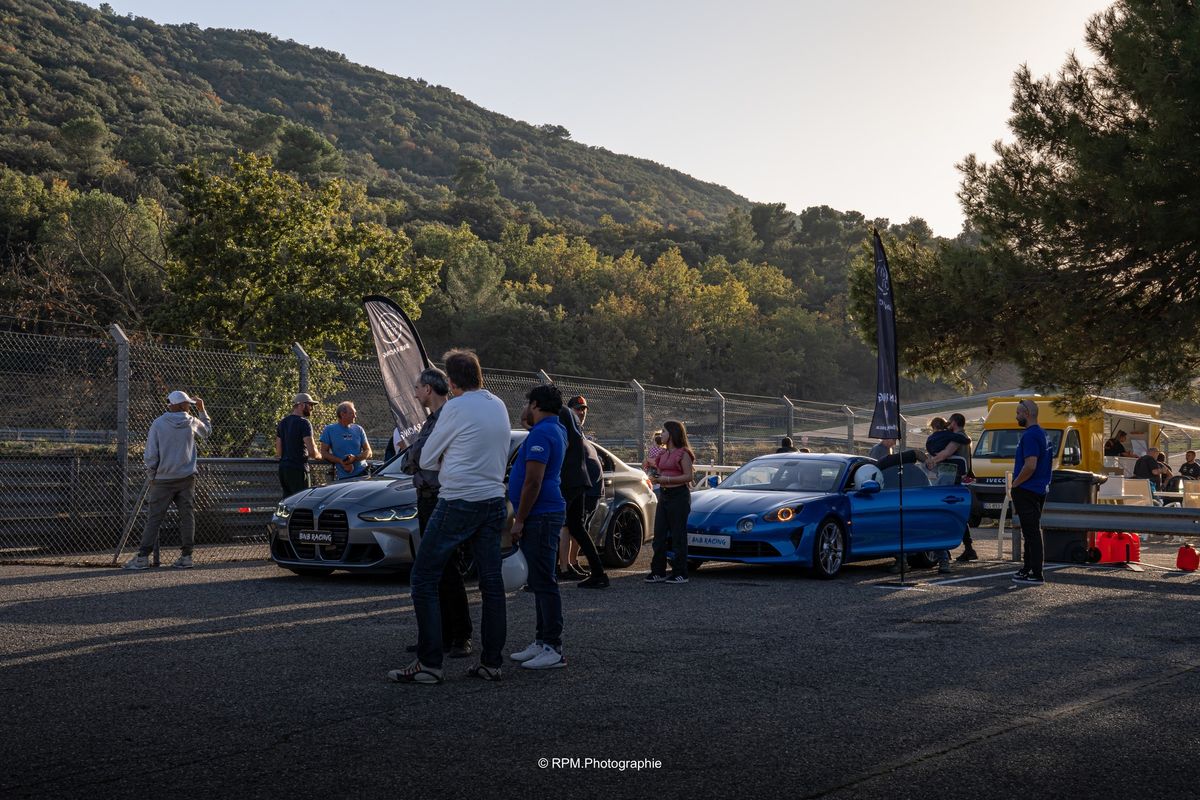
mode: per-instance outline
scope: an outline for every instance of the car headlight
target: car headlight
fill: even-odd
[[[764,517],[764,521],[769,522],[782,522],[784,523],[792,521],[798,514],[802,510],[803,506],[797,506],[793,507],[785,506],[768,513]]]
[[[274,515],[277,519],[287,519],[291,516],[292,508],[281,502],[277,506]]]
[[[750,533],[753,529],[754,525],[754,521],[753,517],[746,517],[738,521],[736,528],[738,532],[743,534]]]
[[[381,523],[409,520],[417,518],[417,510],[415,505],[404,505],[372,510],[360,513],[358,516],[362,521]]]

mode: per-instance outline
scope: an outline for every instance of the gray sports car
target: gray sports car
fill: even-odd
[[[384,572],[406,569],[412,564],[420,538],[416,512],[416,496],[411,477],[400,471],[400,458],[394,458],[371,478],[344,481],[311,489],[281,500],[268,526],[271,557],[279,566],[301,575],[326,575],[337,569],[361,572]],[[603,496],[590,520],[589,529],[606,566],[625,567],[633,563],[652,534],[657,500],[643,470],[629,465],[596,444],[603,466]],[[527,432],[513,430],[510,442],[510,465]]]

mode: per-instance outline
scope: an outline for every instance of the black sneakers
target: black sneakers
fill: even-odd
[[[610,585],[610,579],[604,574],[594,574],[578,583],[579,588],[599,589],[608,588]]]
[[[972,547],[967,547],[956,559],[956,561],[964,563],[978,560],[979,557]]]
[[[1022,568],[1012,576],[1012,582],[1023,585],[1043,585],[1045,581],[1043,575],[1036,575]]]

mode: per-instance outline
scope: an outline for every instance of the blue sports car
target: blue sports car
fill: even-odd
[[[694,493],[688,523],[688,557],[692,567],[706,561],[793,564],[812,568],[819,577],[834,578],[846,562],[893,556],[900,552],[899,528],[901,495],[897,465],[883,469],[872,459],[852,455],[783,453],[761,456],[750,461],[713,488]],[[905,464],[903,498],[905,551],[914,566],[930,566],[931,551],[955,548],[961,543],[972,504],[969,489],[960,485],[931,485],[920,464]]]

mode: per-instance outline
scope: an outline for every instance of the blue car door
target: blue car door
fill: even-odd
[[[853,557],[894,552],[899,518],[899,492],[895,484],[889,486],[885,484],[881,491],[872,494],[862,493],[851,488],[848,492],[851,510],[851,553]]]

